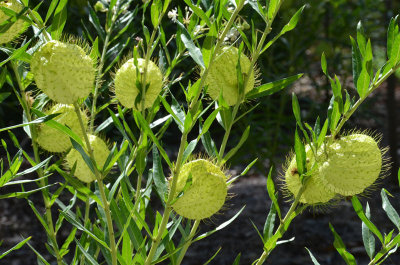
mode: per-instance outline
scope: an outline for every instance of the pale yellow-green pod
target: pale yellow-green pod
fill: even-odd
[[[365,134],[351,134],[340,138],[327,145],[326,152],[320,166],[320,175],[323,183],[330,191],[346,196],[352,196],[361,193],[367,188],[371,186],[379,177],[382,167],[382,153],[375,139]]]
[[[41,124],[38,128],[37,142],[40,147],[50,152],[59,153],[67,151],[68,149],[72,147],[71,142],[69,136],[60,131],[45,124]],[[59,113],[61,114],[54,118],[53,120],[64,125],[69,127],[72,131],[83,138],[83,133],[80,126],[79,120],[72,105],[57,104],[44,113],[48,115]],[[88,119],[85,113],[81,110],[80,114],[83,120],[84,125],[86,130],[87,127]]]
[[[76,168],[74,176],[84,182],[89,183],[97,179],[94,174],[88,166],[84,160],[79,152],[75,149],[71,149],[71,150],[67,155],[65,159],[68,166],[71,170],[76,162]],[[110,152],[106,144],[100,137],[93,135],[88,134],[88,136],[91,147],[94,155],[95,161],[98,167],[102,168],[107,159]],[[87,153],[88,157],[90,155]]]
[[[225,47],[217,54],[215,59],[210,68],[206,77],[205,83],[207,86],[207,94],[214,100],[218,100],[222,90],[222,97],[229,106],[235,105],[237,103],[239,95],[239,86],[237,76],[237,71],[236,67],[239,59],[238,48],[231,46],[229,47]],[[244,78],[251,66],[251,62],[245,54],[241,54],[240,61],[241,71]],[[245,94],[253,89],[255,84],[255,75],[253,69],[245,87]]]
[[[27,29],[27,24],[23,19],[19,18],[4,32],[0,34],[0,44],[2,44],[10,42],[16,38],[23,32]],[[0,6],[3,7],[10,9],[17,13],[21,12],[23,8],[23,7],[18,1],[14,0],[5,0],[7,1],[2,1],[0,2]],[[0,24],[4,22],[10,18],[10,17],[1,10],[0,11]]]
[[[218,166],[207,160],[203,159],[197,159],[189,162],[183,165],[177,180],[176,195],[177,197],[183,190],[183,195],[174,202],[172,206],[177,213],[182,216],[189,219],[199,220],[211,217],[221,209],[225,202],[227,194],[226,176]],[[191,177],[192,184],[185,190],[184,189],[190,175]]]
[[[82,48],[75,44],[71,44],[53,40],[43,45],[33,55],[31,61],[31,68],[37,87],[50,97],[54,101],[65,104],[72,104],[78,100],[86,98],[93,89],[95,78],[95,69],[93,61],[85,52]]]
[[[136,66],[133,57],[123,64],[117,71],[115,77],[115,95],[119,102],[125,107],[140,110],[141,108],[141,100],[136,106],[135,103],[136,99],[140,91],[136,84],[137,81],[141,81],[141,79],[137,80],[144,72],[145,60],[141,58],[137,58],[137,68]],[[161,71],[155,63],[149,60],[147,68],[146,83],[148,86],[147,91],[145,91],[144,104],[145,109],[152,107],[153,104],[162,90],[163,78]]]
[[[318,160],[313,168],[315,157],[308,144],[306,147],[306,156],[307,164],[306,162],[307,171],[310,171],[312,167],[311,175],[306,183],[306,187],[302,194],[300,198],[300,202],[306,204],[320,204],[327,203],[335,197],[335,192],[328,189],[323,185],[319,168],[320,168],[320,164]],[[285,187],[293,196],[294,199],[297,195],[302,185],[299,174],[297,169],[296,156],[294,155],[290,161],[284,177]]]

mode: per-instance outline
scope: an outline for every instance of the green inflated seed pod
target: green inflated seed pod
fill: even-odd
[[[352,134],[340,138],[327,145],[325,157],[320,167],[320,173],[322,182],[329,190],[345,196],[350,196],[361,193],[378,179],[382,168],[382,153],[375,139],[365,134]]]
[[[67,151],[72,145],[69,136],[60,131],[45,124],[41,124],[38,128],[37,142],[40,147],[50,152],[58,153]],[[59,113],[61,114],[52,119],[53,120],[66,126],[67,126],[74,132],[82,138],[83,134],[80,125],[79,120],[72,105],[57,104],[44,113],[48,115]],[[87,127],[88,119],[85,113],[81,110],[81,116],[83,120],[85,128]]]
[[[178,177],[176,191],[176,197],[183,191],[183,195],[176,200],[172,206],[177,213],[185,218],[197,220],[208,218],[218,212],[224,204],[227,196],[227,190],[226,177],[220,168],[208,160],[200,159],[186,163],[182,166],[181,171]],[[186,184],[189,178],[191,175],[191,185],[184,190]]]
[[[215,60],[211,66],[206,77],[205,83],[207,86],[207,94],[214,100],[218,100],[222,89],[222,95],[227,105],[231,106],[237,103],[239,95],[239,86],[237,76],[237,64],[239,59],[238,50],[236,47],[231,46],[229,47],[224,47],[216,56]],[[244,78],[251,66],[251,62],[245,54],[241,54],[240,59],[241,72],[242,72]],[[255,84],[255,78],[254,71],[253,69],[245,87],[245,94],[253,89]]]
[[[0,34],[0,44],[8,43],[16,38],[23,32],[24,32],[27,27],[27,24],[23,19],[19,18],[4,32]],[[13,10],[14,12],[18,13],[22,11],[23,7],[18,1],[14,0],[7,0],[5,1],[0,1],[0,6],[3,7]],[[5,22],[6,21],[10,18],[4,11],[0,9],[0,24]]]
[[[320,168],[320,164],[318,160],[313,168],[315,157],[308,144],[306,147],[307,172],[311,170],[311,175],[306,183],[306,187],[303,193],[300,198],[300,202],[306,204],[320,204],[327,203],[335,197],[335,193],[325,187],[322,182],[321,177]],[[296,156],[294,155],[291,159],[286,170],[284,178],[285,185],[285,189],[289,191],[295,199],[302,185],[299,174],[297,169]]]
[[[75,149],[71,149],[71,151],[67,155],[65,159],[68,167],[72,168],[76,162],[76,169],[74,175],[79,179],[84,182],[89,183],[97,179],[94,174],[87,165],[79,152]],[[106,144],[100,137],[93,135],[88,135],[89,141],[94,155],[95,161],[98,167],[102,168],[107,159],[110,152]]]
[[[80,99],[86,98],[90,93],[94,85],[95,77],[95,69],[93,61],[85,52],[82,48],[75,44],[71,44],[53,40],[43,45],[33,55],[31,61],[31,68],[37,87],[50,97],[54,101],[65,104],[71,104]]]
[[[139,104],[135,105],[136,98],[139,94],[140,90],[137,86],[137,81],[141,81],[138,77],[137,73],[141,76],[144,72],[145,59],[137,58],[137,68],[133,58],[123,64],[117,71],[115,77],[115,95],[119,102],[125,107],[140,110],[141,106],[141,102],[139,100]],[[144,106],[146,109],[152,106],[155,101],[162,90],[163,78],[161,71],[155,63],[151,61],[148,61],[146,80],[146,84],[148,85],[147,91],[145,91]]]

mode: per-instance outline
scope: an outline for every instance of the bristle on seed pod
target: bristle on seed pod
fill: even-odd
[[[95,77],[95,69],[93,61],[85,52],[81,47],[77,45],[53,40],[43,45],[33,55],[31,61],[31,68],[37,87],[50,97],[54,101],[65,104],[72,104],[78,100],[86,98],[90,93],[94,85]]]

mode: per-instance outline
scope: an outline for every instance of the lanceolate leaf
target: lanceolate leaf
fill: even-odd
[[[383,188],[381,191],[382,203],[382,207],[385,211],[390,220],[394,223],[399,231],[400,231],[400,219],[399,215],[391,204],[387,196],[387,190]]]
[[[52,38],[57,40],[60,39],[63,30],[67,19],[67,6],[68,0],[60,0],[58,5],[55,11],[53,21],[51,27],[51,34]]]
[[[205,64],[204,63],[202,54],[200,49],[194,44],[192,39],[189,33],[186,29],[184,25],[178,21],[176,21],[177,25],[181,28],[182,32],[182,34],[180,36],[181,39],[187,49],[189,53],[189,54],[195,62],[203,68],[205,68]]]
[[[355,265],[357,264],[355,259],[354,256],[347,251],[345,246],[341,238],[337,233],[334,228],[330,223],[329,225],[331,230],[334,235],[334,246],[338,252],[342,257],[346,263],[348,265]]]
[[[280,221],[282,218],[281,213],[278,201],[276,195],[275,186],[272,177],[272,172],[273,168],[271,166],[267,179],[267,191],[269,196],[271,200],[274,205],[275,210],[278,214]]]
[[[251,99],[259,98],[261,97],[270,95],[275,93],[279,91],[288,86],[303,76],[303,74],[298,74],[293,76],[292,76],[282,79],[268,83],[267,83],[255,88],[246,94],[246,98]]]
[[[358,200],[357,196],[353,196],[351,200],[355,211],[359,217],[366,225],[371,231],[373,233],[377,236],[381,243],[383,243],[383,237],[379,230],[376,227],[367,217],[364,212],[363,208],[360,201]]]
[[[373,235],[369,229],[363,221],[362,224],[362,236],[365,249],[367,253],[371,260],[373,258],[375,250],[375,239]],[[368,204],[367,202],[366,211],[366,216],[369,220],[370,216],[370,209]]]
[[[295,149],[296,157],[297,169],[300,175],[304,174],[306,171],[306,154],[304,145],[301,140],[299,136],[297,128],[296,127],[295,136]]]

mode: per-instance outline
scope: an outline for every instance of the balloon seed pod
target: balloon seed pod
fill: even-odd
[[[62,42],[53,40],[46,43],[39,48],[33,55],[31,61],[31,68],[37,87],[50,97],[54,101],[65,104],[72,104],[78,100],[86,98],[90,93],[94,85],[96,71],[93,60],[86,53],[83,48],[75,44]]]
[[[237,78],[237,71],[236,67],[239,59],[238,49],[232,46],[221,48],[221,50],[216,56],[215,60],[209,69],[205,82],[207,86],[207,94],[214,100],[218,100],[222,91],[222,97],[229,106],[235,105],[239,99],[239,86]],[[251,61],[245,54],[241,54],[240,59],[240,67],[244,78],[251,66]],[[245,94],[253,89],[256,83],[255,70],[252,71],[245,87]]]
[[[72,147],[70,139],[67,135],[60,131],[45,124],[41,124],[38,129],[37,142],[39,146],[47,151],[57,153],[65,152]],[[72,105],[56,104],[47,111],[45,112],[47,116],[48,115],[60,113],[60,115],[56,116],[53,120],[67,126],[74,132],[79,136],[84,137],[80,125],[79,120]],[[88,121],[88,119],[84,111],[80,111],[81,116],[86,130]]]
[[[19,18],[4,32],[0,34],[0,44],[2,44],[10,42],[16,38],[22,33],[25,31],[28,25],[23,19]],[[6,0],[0,2],[0,7],[4,7],[12,10],[17,13],[21,12],[23,8],[23,7],[18,1],[14,0]],[[10,18],[4,11],[0,9],[0,24],[5,22],[6,21]]]
[[[380,137],[372,137],[363,133],[352,133],[327,143],[326,148],[321,156],[320,174],[322,182],[326,188],[333,192],[337,193],[344,196],[352,196],[361,193],[376,182],[380,175],[389,167],[385,165],[386,160],[382,158],[387,150],[379,147]]]
[[[72,169],[76,162],[76,166],[74,174],[77,178],[84,182],[89,183],[97,179],[94,174],[88,166],[84,160],[79,152],[75,149],[71,149],[67,155],[65,159],[68,168]],[[95,161],[98,167],[102,168],[108,157],[110,152],[106,143],[99,137],[94,135],[88,134],[89,141],[94,155]],[[87,149],[86,144],[84,149]],[[88,157],[90,155],[87,153]]]
[[[137,66],[135,65],[134,58],[131,58],[123,64],[117,71],[115,75],[115,95],[119,102],[125,107],[137,110],[141,110],[141,99],[137,99],[138,96],[142,96],[140,90],[137,86],[138,81],[142,81],[140,77],[144,74],[145,59],[139,58],[137,60]],[[161,71],[155,63],[149,60],[147,67],[146,82],[148,86],[147,90],[145,91],[144,102],[144,109],[151,108],[153,104],[162,90],[163,82],[163,76]],[[143,83],[143,90],[145,90],[145,86]]]
[[[220,167],[208,160],[202,159],[198,159],[185,163],[182,167],[177,181],[176,192],[177,199],[172,206],[176,213],[188,219],[200,220],[211,217],[221,209],[225,202],[227,195],[227,186],[226,182],[227,178]],[[191,185],[186,184],[191,180]]]
[[[320,168],[320,164],[315,158],[314,154],[308,144],[306,147],[306,162],[307,172],[311,172],[306,184],[306,188],[300,198],[300,202],[306,204],[314,205],[327,203],[335,198],[335,193],[326,188],[323,184],[321,179]],[[303,184],[301,182],[299,173],[297,169],[296,156],[292,155],[287,164],[287,168],[283,177],[283,186],[285,194],[289,197],[295,198],[300,190]]]

